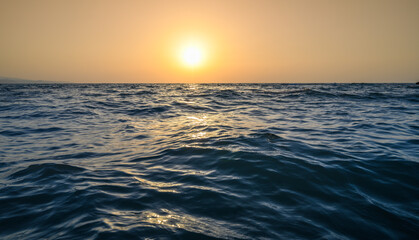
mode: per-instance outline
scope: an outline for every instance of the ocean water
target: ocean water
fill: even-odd
[[[0,85],[0,239],[417,239],[419,235],[419,86],[412,84],[202,84],[52,84],[48,85]]]

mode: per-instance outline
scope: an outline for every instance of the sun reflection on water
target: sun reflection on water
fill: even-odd
[[[209,218],[198,217],[185,213],[164,209],[153,211],[148,210],[144,211],[109,211],[108,213],[112,215],[112,217],[104,218],[103,221],[110,229],[115,230],[128,231],[134,228],[148,227],[157,228],[161,228],[170,230],[181,229],[191,232],[203,234],[216,238],[231,239],[229,238],[245,239],[249,239],[248,237],[226,227],[224,226],[239,228],[243,228],[243,226],[214,220]]]
[[[136,177],[132,177],[140,183],[143,187],[156,190],[159,192],[165,192],[176,193],[180,193],[176,190],[174,189],[172,189],[181,185],[180,183],[164,182],[160,182],[147,180],[143,178]]]

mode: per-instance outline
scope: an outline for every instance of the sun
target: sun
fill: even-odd
[[[196,43],[189,43],[184,45],[181,49],[179,54],[180,60],[184,66],[192,68],[195,68],[203,65],[205,58],[205,51],[204,47],[200,44]]]

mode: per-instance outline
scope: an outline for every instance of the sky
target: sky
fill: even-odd
[[[191,83],[250,82],[260,83],[269,82],[287,83],[312,82],[419,82],[419,1],[415,0],[259,0],[192,0],[142,0],[67,0],[0,0],[0,76],[61,82],[95,83],[104,82],[129,83],[158,83],[181,82]],[[183,57],[191,47],[197,50],[198,62],[192,66]]]

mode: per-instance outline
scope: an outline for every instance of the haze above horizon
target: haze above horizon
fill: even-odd
[[[104,1],[55,1],[49,0],[23,1],[1,1],[0,9],[0,76],[27,79],[39,79],[58,82],[96,83],[100,82],[147,83],[163,83],[180,82],[184,83],[285,82],[416,82],[419,78],[419,1],[366,0],[342,1],[321,0],[277,1],[270,0],[258,1],[237,0],[223,1],[218,0],[210,1],[197,0],[193,1]]]

